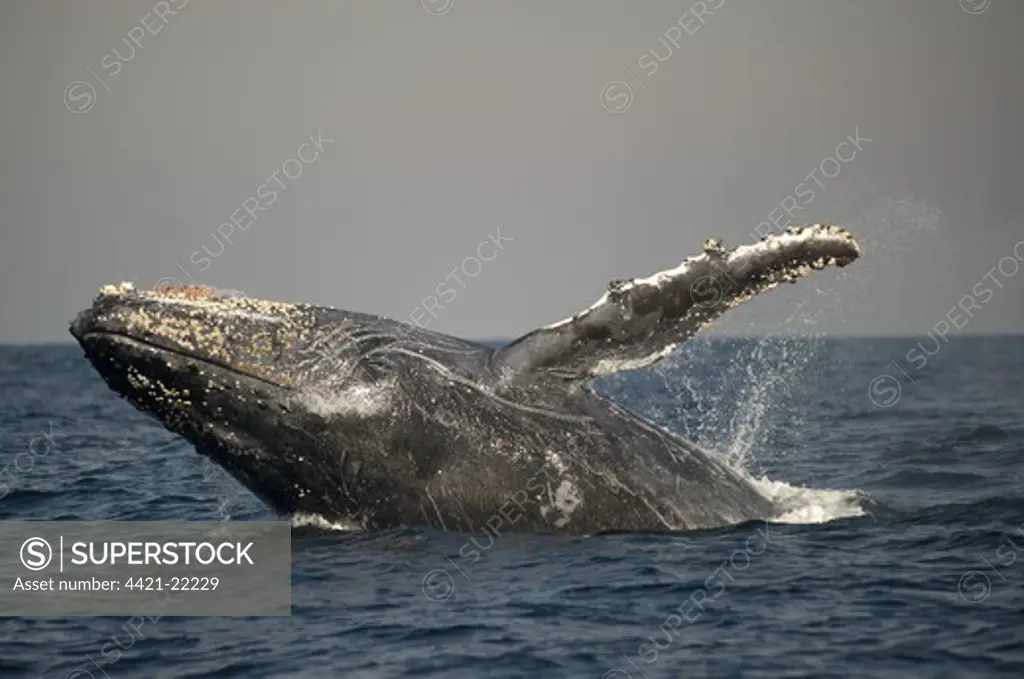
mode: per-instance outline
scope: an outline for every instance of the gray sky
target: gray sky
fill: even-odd
[[[839,275],[828,273],[740,308],[720,325],[725,331],[924,335],[1024,238],[1020,165],[1024,106],[1024,4],[1014,0],[639,0],[438,0],[262,2],[12,0],[0,7],[0,343],[68,341],[67,322],[105,284],[127,280],[146,287],[168,277],[245,291],[254,296],[327,304],[404,319],[444,281],[456,292],[428,327],[467,337],[510,337],[577,312],[600,296],[607,281],[673,267],[713,234],[741,245],[763,220],[789,221],[778,205],[787,198],[798,223],[837,219],[860,235],[865,258]],[[1024,332],[1024,278],[1007,259],[986,284],[993,292],[960,332]],[[500,229],[504,249],[480,248],[489,260],[449,275]],[[238,223],[223,248],[212,234],[233,215]],[[867,140],[838,149],[836,145],[857,132]]]

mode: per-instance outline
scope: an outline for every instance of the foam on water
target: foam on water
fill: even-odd
[[[329,531],[347,532],[360,531],[364,529],[356,522],[350,521],[331,521],[317,514],[298,513],[290,516],[290,521],[293,528],[309,527]]]
[[[858,490],[816,489],[797,486],[763,477],[759,479],[751,479],[757,490],[779,507],[779,513],[770,520],[779,523],[802,524],[818,524],[845,518],[859,517],[868,514],[862,504],[866,497]]]
[[[729,438],[721,455],[727,464],[749,478],[756,490],[773,502],[779,511],[771,520],[780,523],[815,524],[865,515],[864,503],[866,496],[857,490],[807,488],[769,479],[765,476],[757,478],[750,475],[749,464],[756,460],[757,444],[763,437],[769,411],[780,404],[805,376],[805,370],[820,353],[820,345],[803,337],[791,342],[781,338],[763,339],[755,344],[749,356],[734,369],[748,380],[740,390],[739,406],[733,411],[728,430]],[[773,343],[778,354],[777,360],[768,360],[766,349]]]
[[[780,523],[803,524],[818,524],[840,519],[863,516],[867,513],[863,506],[866,496],[856,489],[822,489],[808,488],[770,479],[765,476],[758,478],[750,477],[747,465],[755,459],[757,441],[762,437],[769,409],[774,406],[798,383],[803,370],[818,354],[818,347],[812,343],[791,351],[792,347],[782,346],[782,359],[778,363],[760,362],[763,341],[754,348],[759,370],[753,370],[751,364],[746,365],[751,384],[741,408],[736,411],[730,429],[733,439],[726,455],[727,463],[748,477],[757,490],[775,504],[779,511],[771,520]]]

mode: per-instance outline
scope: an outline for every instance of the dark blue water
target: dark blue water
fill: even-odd
[[[458,555],[468,536],[413,529],[367,534],[298,527],[293,538],[293,615],[287,619],[164,618],[131,631],[124,618],[0,619],[0,677],[246,677],[810,677],[1024,677],[1024,519],[1024,338],[957,339],[906,358],[919,339],[835,341],[697,340],[656,370],[606,379],[600,389],[746,467],[788,508],[781,520],[693,534],[618,534],[588,537],[502,535],[472,563]],[[9,492],[0,502],[1,519],[267,519],[261,505],[181,441],[110,393],[74,347],[0,348],[0,468],[7,467]]]

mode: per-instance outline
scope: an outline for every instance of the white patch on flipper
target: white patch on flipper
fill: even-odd
[[[743,260],[810,241],[833,241],[846,245],[852,245],[854,251],[859,254],[859,248],[849,232],[840,226],[816,224],[808,227],[792,227],[784,233],[772,236],[753,244],[741,246],[726,254],[717,242],[711,244],[714,256],[720,258],[724,253],[727,267],[737,266]],[[615,288],[617,295],[638,286],[652,286],[660,288],[664,284],[686,275],[694,264],[708,261],[710,255],[706,253],[685,259],[676,267],[655,273],[647,277],[634,279],[620,283]],[[609,300],[610,291],[606,291],[599,300],[586,309],[570,317],[543,327],[548,330],[557,328],[583,317],[605,305]],[[800,272],[794,272],[796,278],[807,275],[811,269],[801,267]],[[830,262],[821,261],[817,263],[821,266]]]
[[[662,349],[647,356],[638,358],[617,360],[618,359],[601,359],[594,368],[592,374],[597,375],[612,374],[620,371],[631,370],[637,370],[648,366],[658,361],[672,353],[679,344],[671,343]]]
[[[638,286],[651,285],[658,287],[662,284],[686,274],[694,263],[706,259],[707,255],[703,254],[685,259],[675,268],[658,272],[644,278],[636,278],[622,283],[616,288],[616,292],[624,292]],[[606,291],[596,302],[586,309],[570,317],[544,327],[544,329],[553,329],[574,321],[603,306],[608,302],[610,292]]]
[[[785,233],[779,234],[758,242],[738,247],[730,254],[729,259],[745,256],[757,252],[762,252],[812,240],[825,241],[833,241],[839,244],[852,246],[855,252],[859,254],[860,250],[851,233],[843,227],[823,224],[816,224],[809,227],[790,227]]]

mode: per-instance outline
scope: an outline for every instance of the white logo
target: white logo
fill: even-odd
[[[960,0],[960,6],[967,13],[976,15],[985,12],[991,4],[991,0]]]
[[[436,16],[440,16],[446,14],[453,7],[455,0],[421,0],[421,3],[424,9],[429,13]]]
[[[443,602],[447,600],[454,594],[455,588],[454,578],[446,571],[441,569],[434,569],[425,575],[420,586],[427,600],[437,603]]]
[[[868,392],[870,400],[878,407],[887,408],[896,404],[900,399],[902,387],[899,380],[893,376],[888,374],[882,374],[877,377],[870,383]]]
[[[63,98],[66,108],[70,111],[76,113],[84,113],[90,110],[96,102],[97,95],[94,87],[89,83],[82,81],[75,81],[68,84],[65,88]]]
[[[633,101],[633,94],[632,90],[628,84],[622,81],[611,81],[602,88],[600,96],[601,104],[609,113],[615,114],[619,114],[623,113],[629,109]]]
[[[52,550],[48,542],[44,539],[37,537],[33,537],[25,541],[22,546],[20,552],[20,557],[24,566],[30,570],[37,571],[44,569],[49,565],[52,559]]]

